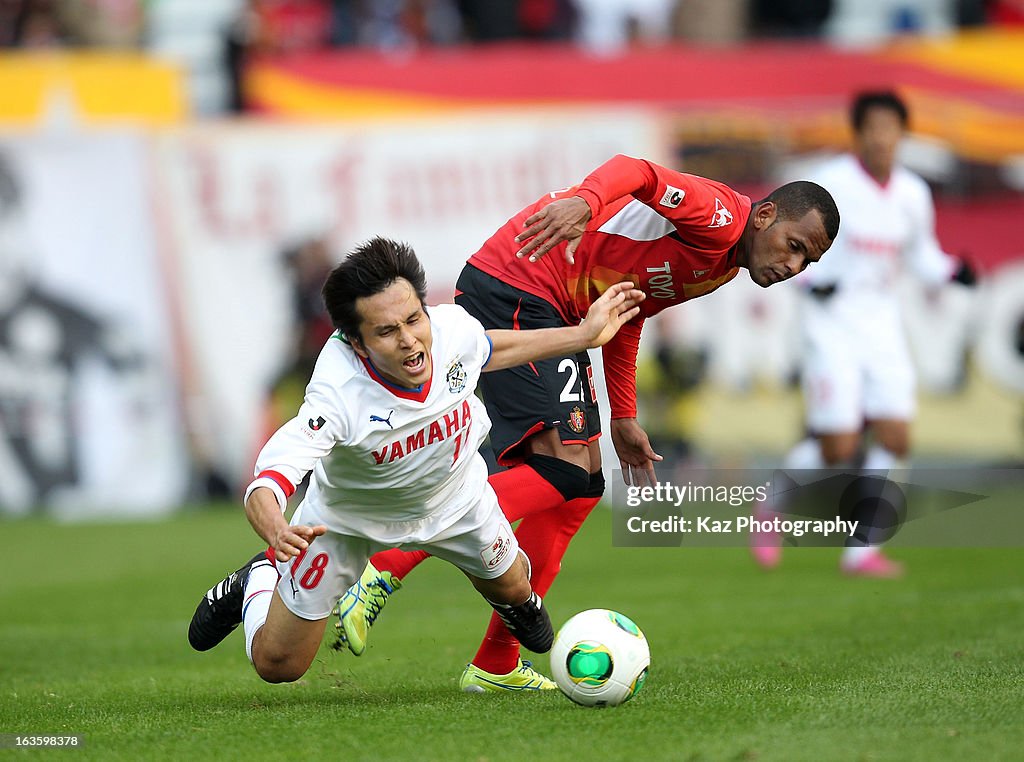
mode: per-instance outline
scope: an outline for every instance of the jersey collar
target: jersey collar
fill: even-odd
[[[405,388],[394,384],[384,378],[368,359],[357,354],[368,374],[372,379],[385,388],[392,394],[397,397],[422,403],[427,399],[431,388],[434,370],[433,357],[431,367],[431,375],[425,383],[415,388]]]

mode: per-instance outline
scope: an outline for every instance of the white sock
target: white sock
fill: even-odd
[[[841,557],[840,563],[843,568],[848,568],[857,566],[865,559],[871,555],[879,552],[880,546],[862,545],[864,546],[850,546],[844,547]]]
[[[865,471],[878,472],[888,472],[906,467],[906,463],[889,450],[877,444],[872,444],[866,452],[861,468]],[[882,545],[865,545],[861,546],[849,546],[845,547],[840,560],[841,566],[845,568],[856,566],[873,553],[878,553]]]
[[[790,470],[816,470],[825,468],[819,441],[813,437],[807,437],[795,445],[786,455],[782,463],[782,468]],[[787,496],[783,494],[776,494],[763,501],[756,501],[754,509],[754,516],[763,520],[769,519],[773,516],[782,514],[788,501]]]
[[[252,662],[252,647],[254,638],[256,634],[266,621],[274,591],[277,585],[279,577],[275,566],[260,565],[252,569],[245,587],[243,601],[243,627],[245,635],[246,651],[248,658]]]
[[[825,465],[819,441],[813,437],[807,437],[794,446],[786,456],[783,462],[783,467],[787,469],[800,470],[810,470],[823,469]]]
[[[889,450],[877,444],[872,444],[865,455],[862,468],[867,471],[883,471],[887,472],[896,469],[905,468],[906,463],[900,459]]]

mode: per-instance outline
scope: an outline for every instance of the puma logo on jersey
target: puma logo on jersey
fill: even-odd
[[[391,410],[386,418],[371,414],[369,419],[370,423],[379,422],[387,424],[389,428],[393,430],[394,428],[390,420],[393,414],[394,410]]]
[[[733,213],[725,207],[721,201],[716,196],[715,201],[715,209],[713,213],[711,222],[708,227],[714,228],[723,227],[731,224],[733,220]]]
[[[697,278],[705,276],[711,270],[707,269],[703,269],[701,270],[693,270],[693,276]]]
[[[685,191],[667,184],[666,190],[659,202],[660,205],[670,208],[677,208],[681,203],[685,197]]]
[[[453,408],[446,414],[402,440],[398,439],[378,450],[373,450],[372,455],[376,465],[390,463],[405,457],[424,447],[455,437],[459,437],[456,442],[457,453],[460,446],[462,433],[468,431],[472,421],[471,409],[468,400],[464,400],[461,405]]]

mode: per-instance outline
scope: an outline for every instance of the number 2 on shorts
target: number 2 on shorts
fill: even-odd
[[[579,402],[581,397],[578,388],[578,380],[579,372],[577,363],[573,360],[569,358],[563,358],[558,366],[558,372],[563,373],[568,372],[569,376],[567,381],[559,397],[559,402]]]

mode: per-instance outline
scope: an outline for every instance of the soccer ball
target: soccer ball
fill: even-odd
[[[590,609],[577,614],[568,620],[558,632],[550,654],[552,672],[556,683],[568,698],[581,705],[599,707],[620,705],[634,696],[643,686],[650,662],[649,645],[644,635],[632,620],[620,613],[604,609]]]

